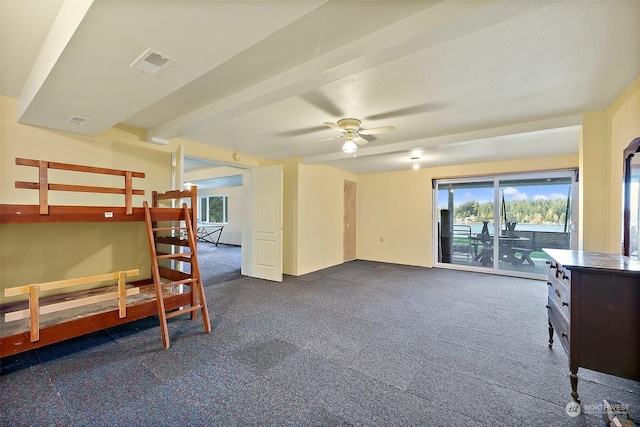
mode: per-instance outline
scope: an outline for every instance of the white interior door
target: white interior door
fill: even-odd
[[[244,171],[243,180],[245,187],[247,214],[246,228],[243,234],[243,261],[242,274],[253,277],[282,282],[282,165],[254,168]]]

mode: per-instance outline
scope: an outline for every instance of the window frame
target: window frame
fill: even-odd
[[[500,269],[498,261],[494,261],[490,267],[477,267],[466,265],[457,265],[453,263],[444,263],[438,260],[439,248],[438,230],[439,212],[439,191],[441,187],[451,184],[468,184],[488,182],[493,182],[493,199],[494,211],[492,227],[498,226],[498,231],[501,224],[500,215],[501,211],[499,207],[501,202],[500,183],[506,181],[523,179],[527,180],[548,178],[571,178],[571,227],[569,231],[576,237],[571,239],[570,247],[576,249],[578,242],[579,199],[578,184],[579,178],[578,169],[566,169],[539,171],[532,171],[513,173],[496,174],[446,178],[432,178],[432,230],[434,238],[432,244],[432,261],[434,267],[475,271],[490,272],[494,274],[537,279],[545,278],[546,274],[531,273]],[[498,237],[494,227],[493,233],[494,237],[494,247],[499,244]]]
[[[210,195],[203,195],[198,197],[198,222],[208,224],[228,224],[228,218],[229,210],[228,206],[229,200],[228,195],[224,194],[214,194]],[[222,206],[223,211],[222,214],[223,221],[210,221],[210,198],[219,198],[223,199]]]

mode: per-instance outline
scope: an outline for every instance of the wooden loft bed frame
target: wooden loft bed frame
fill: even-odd
[[[4,204],[0,205],[0,223],[30,223],[53,222],[103,222],[144,221],[144,210],[140,208],[133,208],[133,195],[145,195],[144,190],[133,189],[133,178],[145,178],[145,173],[70,164],[29,159],[15,158],[16,165],[38,167],[38,182],[15,181],[15,187],[23,189],[37,189],[39,194],[39,205],[28,205]],[[108,194],[123,194],[125,198],[124,206],[105,207],[99,206],[49,206],[49,191],[82,192]],[[49,169],[61,170],[106,175],[120,176],[124,177],[124,186],[119,188],[49,183]]]
[[[28,300],[5,304],[0,309],[2,314],[0,332],[0,358],[16,354],[158,314],[155,290],[150,278],[115,287],[111,285],[85,291],[68,290],[65,294],[37,298],[40,290],[55,289],[100,281],[115,275],[121,283],[124,275],[131,276],[130,272],[119,272],[4,289],[7,296],[21,294],[30,295]],[[102,222],[145,221],[144,208],[133,208],[133,195],[145,195],[144,190],[133,189],[132,178],[145,178],[145,173],[28,159],[16,158],[16,165],[38,167],[38,182],[15,182],[16,188],[35,189],[39,191],[39,203],[34,205],[0,204],[0,224],[16,224],[62,222]],[[48,191],[63,191],[117,194],[124,194],[124,206],[61,206],[49,205]],[[62,184],[51,183],[48,176],[49,168],[85,173],[122,176],[125,184],[120,188]],[[191,287],[185,286],[178,290],[168,289],[164,291],[164,303],[166,310],[175,310],[193,303],[193,293]],[[192,208],[197,206],[197,187],[188,190],[162,193],[153,192],[153,206],[157,207],[160,200],[190,198]],[[159,219],[170,221],[184,214],[179,207],[168,207],[158,210]],[[191,209],[192,223],[196,225],[196,209]],[[5,317],[10,311],[9,318],[18,321],[6,323]],[[78,303],[68,302],[70,296],[77,298]],[[64,315],[46,313],[61,310]]]

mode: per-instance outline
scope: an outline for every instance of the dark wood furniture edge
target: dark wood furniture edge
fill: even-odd
[[[626,256],[617,253],[574,250],[543,248],[543,252],[566,268],[573,271],[584,271],[582,270],[609,272],[624,275],[634,275],[640,272],[640,261],[634,260]],[[587,253],[587,257],[583,256]]]
[[[568,356],[572,397],[575,402],[580,403],[578,392],[578,369],[583,368],[636,381],[640,381],[640,342],[637,337],[638,312],[637,307],[640,302],[640,262],[623,255],[614,253],[552,249],[543,249],[550,257],[547,285],[551,286],[549,290],[548,316],[549,330],[549,349],[553,344],[554,328],[569,326],[569,347],[563,346]],[[558,304],[553,300],[551,291],[559,281],[562,288],[570,293],[570,303],[565,304],[571,307],[568,320]],[[558,318],[563,316],[568,325],[564,325]]]

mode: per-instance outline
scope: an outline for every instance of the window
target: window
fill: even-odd
[[[572,206],[577,206],[575,194],[571,191],[575,181],[575,171],[558,171],[486,177],[435,180],[434,227],[438,237],[436,244],[437,264],[456,265],[466,269],[489,269],[523,277],[533,277],[546,274],[546,255],[541,248],[554,248],[567,249],[571,248],[572,233],[576,232],[572,214]]]
[[[206,196],[198,198],[200,207],[199,212],[199,222],[220,223],[228,223],[228,197],[225,195],[216,195],[214,196]]]

